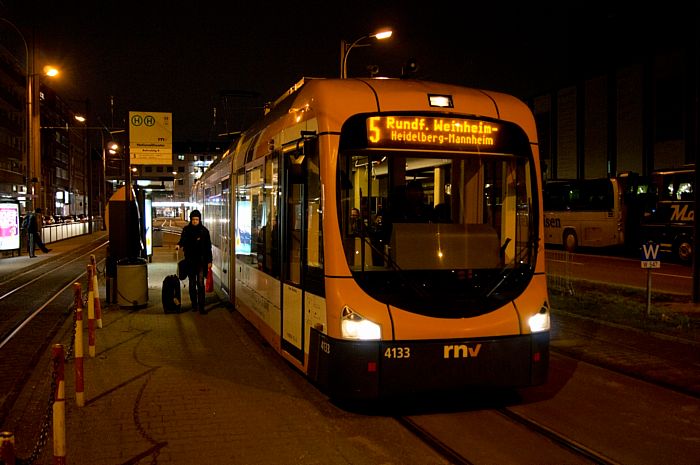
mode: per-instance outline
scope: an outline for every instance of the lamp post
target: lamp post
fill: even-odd
[[[56,77],[60,72],[55,68],[50,66],[45,66],[42,73],[28,73],[27,80],[27,101],[28,123],[28,168],[29,172],[28,179],[32,186],[32,197],[34,201],[34,208],[38,207],[45,208],[44,192],[42,192],[41,147],[40,105],[38,101],[40,78],[42,76]]]
[[[92,156],[88,140],[88,128],[86,124],[87,120],[86,116],[80,115],[74,115],[74,119],[79,123],[84,124],[83,143],[83,152],[87,166],[86,173],[87,174],[83,188],[86,188],[87,194],[84,198],[84,211],[86,214],[88,222],[88,233],[93,234],[93,203],[92,160]],[[89,115],[89,100],[85,100],[85,105],[86,115]]]
[[[370,43],[361,44],[363,40],[374,38],[378,40],[386,39],[391,37],[393,32],[392,30],[384,30],[371,34],[363,36],[351,43],[341,39],[340,73],[341,79],[347,79],[347,58],[351,50],[356,47],[370,46]]]

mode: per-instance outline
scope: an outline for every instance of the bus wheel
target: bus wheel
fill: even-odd
[[[676,256],[681,262],[686,263],[690,262],[692,258],[692,244],[688,238],[682,238],[677,241],[675,249],[676,251]]]
[[[572,253],[575,251],[578,245],[578,242],[576,234],[573,230],[568,230],[564,232],[563,240],[563,244],[566,251]]]

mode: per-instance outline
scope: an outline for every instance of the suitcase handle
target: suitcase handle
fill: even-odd
[[[178,275],[178,279],[179,277],[179,269],[178,265],[180,260],[179,259],[179,248],[176,248],[176,260],[175,265],[176,269],[175,274]]]

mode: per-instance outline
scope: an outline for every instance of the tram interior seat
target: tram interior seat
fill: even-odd
[[[430,223],[393,223],[390,245],[391,257],[400,268],[405,270],[462,269],[480,269],[497,268],[501,266],[500,246],[497,232],[492,226],[485,224],[452,224]]]

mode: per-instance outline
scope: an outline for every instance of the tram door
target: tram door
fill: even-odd
[[[319,157],[316,140],[311,138],[295,145],[293,150],[284,152],[284,177],[282,219],[284,227],[282,234],[282,319],[281,324],[282,348],[301,362],[304,363],[305,329],[307,314],[312,319],[318,319],[318,309],[322,304],[325,293],[323,283],[323,244],[321,190]]]
[[[303,363],[304,294],[303,287],[304,278],[303,274],[304,266],[304,246],[307,231],[304,212],[306,203],[305,174],[305,157],[303,151],[303,145],[297,145],[291,150],[283,152],[284,176],[282,215],[282,277],[282,300],[281,343],[282,349]]]
[[[230,280],[231,274],[229,273],[230,265],[230,229],[232,222],[226,222],[220,221],[220,226],[221,268],[221,289],[228,295],[230,295]],[[224,218],[230,211],[230,203],[231,199],[230,190],[230,178],[222,180],[222,203],[220,213]]]

